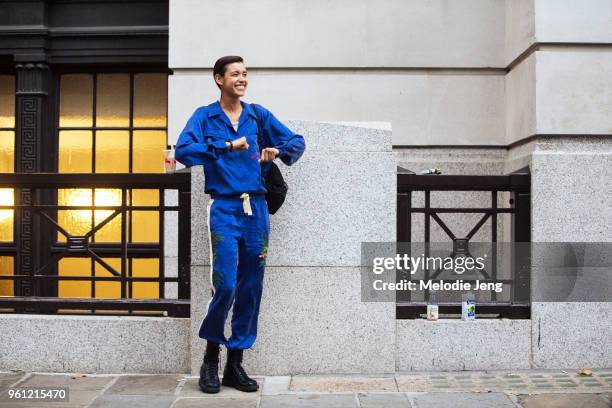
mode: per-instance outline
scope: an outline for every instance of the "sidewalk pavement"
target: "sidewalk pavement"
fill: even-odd
[[[307,375],[255,377],[261,385],[258,393],[245,393],[224,386],[218,394],[204,394],[198,389],[198,377],[183,375],[116,375],[7,372],[0,372],[0,408],[23,407],[154,408],[222,407],[227,408],[273,408],[290,407],[313,408],[447,408],[563,408],[567,407],[612,408],[612,369],[593,370],[592,376],[579,376],[576,369],[560,370],[481,371],[398,373],[394,375],[346,375],[312,376]],[[14,400],[9,398],[9,393],[19,389],[34,390],[42,387],[49,388],[68,387],[69,401]]]

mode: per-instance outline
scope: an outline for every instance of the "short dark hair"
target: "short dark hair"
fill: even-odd
[[[215,63],[213,69],[213,79],[218,74],[224,76],[226,70],[226,66],[233,63],[239,62],[244,63],[243,57],[237,56],[225,56],[218,59]],[[216,85],[220,88],[218,84]]]

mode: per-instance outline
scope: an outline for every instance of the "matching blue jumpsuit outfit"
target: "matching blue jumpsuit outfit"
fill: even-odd
[[[265,197],[266,191],[263,178],[269,168],[269,163],[259,163],[261,149],[272,146],[279,150],[278,158],[287,165],[292,165],[300,158],[305,148],[304,138],[288,129],[264,107],[241,102],[243,108],[236,131],[218,101],[206,106],[202,106],[195,111],[180,134],[175,153],[176,160],[187,166],[203,165],[205,177],[205,192],[212,197],[208,207],[208,231],[210,240],[212,297],[208,304],[199,331],[199,336],[209,341],[224,345],[229,349],[249,349],[256,340],[258,316],[263,286],[263,278],[268,248],[269,224],[269,214]],[[246,136],[249,149],[238,152],[229,150],[225,143]],[[224,334],[225,321],[233,303],[232,334],[228,340]],[[264,146],[258,146],[258,133],[260,131]],[[258,130],[258,121],[262,128]]]

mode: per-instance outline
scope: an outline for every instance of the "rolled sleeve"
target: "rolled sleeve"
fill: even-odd
[[[209,138],[205,140],[202,126],[204,119],[205,110],[200,108],[191,116],[180,135],[176,145],[175,156],[176,160],[188,167],[203,164],[207,160],[214,160],[218,159],[219,155],[228,151],[228,148],[224,140],[214,140]]]
[[[273,147],[279,150],[279,154],[278,156],[285,164],[289,166],[296,162],[302,155],[305,150],[305,140],[303,136],[292,131],[283,124],[270,112],[265,109],[264,130],[269,137]]]

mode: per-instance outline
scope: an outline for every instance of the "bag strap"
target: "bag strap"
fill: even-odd
[[[263,131],[262,133],[263,126],[261,118],[257,109],[257,105],[254,103],[250,103],[251,107],[254,112],[256,118],[257,128],[257,134],[258,144],[260,152],[260,154],[263,149],[264,140]]]

